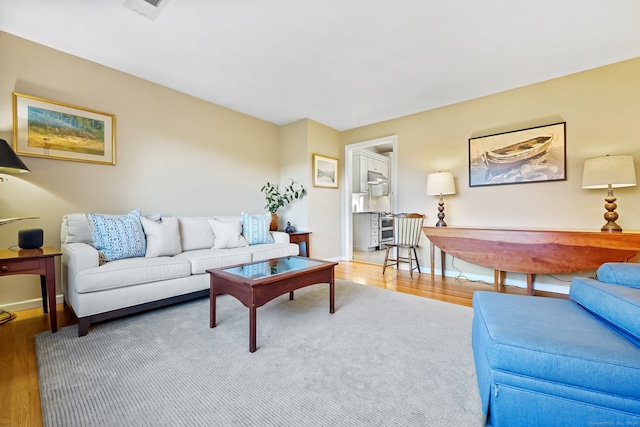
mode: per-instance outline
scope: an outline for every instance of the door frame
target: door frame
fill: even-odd
[[[353,170],[353,153],[355,150],[372,147],[385,144],[391,144],[393,155],[390,159],[391,174],[390,199],[390,207],[392,212],[397,212],[397,159],[398,155],[397,144],[397,134],[385,137],[345,145],[345,158],[344,189],[342,230],[343,232],[343,259],[350,261],[353,259],[353,229],[352,206],[351,202],[353,190],[352,178]]]

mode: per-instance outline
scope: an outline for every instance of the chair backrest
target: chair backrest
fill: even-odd
[[[425,214],[411,213],[393,214],[394,230],[394,240],[396,244],[407,246],[418,246],[419,241],[422,234],[422,229],[425,217]]]

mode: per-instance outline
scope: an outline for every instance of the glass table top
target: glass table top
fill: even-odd
[[[246,265],[224,269],[221,271],[232,274],[251,279],[257,279],[300,270],[311,267],[322,265],[324,262],[312,260],[304,257],[289,257],[287,258],[281,258],[248,264]]]

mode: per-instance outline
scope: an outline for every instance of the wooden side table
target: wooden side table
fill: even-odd
[[[41,289],[43,304],[43,310],[46,314],[49,311],[51,332],[57,332],[56,294],[55,259],[56,256],[62,256],[59,249],[46,246],[38,249],[21,250],[17,252],[9,249],[0,249],[0,276],[4,276],[22,274],[35,274],[40,275],[41,283]]]
[[[290,237],[290,242],[298,244],[300,248],[300,256],[310,257],[310,251],[309,236],[312,232],[300,231],[295,231],[297,232],[288,233]]]

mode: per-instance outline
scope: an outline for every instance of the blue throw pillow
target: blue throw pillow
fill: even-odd
[[[617,263],[605,263],[600,266],[597,271],[597,279],[602,282],[630,287],[633,288],[640,288],[640,264],[624,262],[619,262]]]
[[[257,215],[250,215],[246,213],[242,213],[242,222],[243,234],[250,245],[270,243],[274,243],[274,241],[269,230],[271,221],[271,214],[269,213]]]
[[[87,214],[88,220],[91,230],[94,246],[99,252],[101,263],[120,259],[136,257],[144,257],[146,250],[146,241],[144,231],[141,223],[139,210],[134,210],[123,216],[114,216],[91,213]]]

